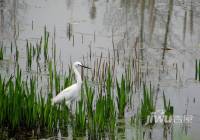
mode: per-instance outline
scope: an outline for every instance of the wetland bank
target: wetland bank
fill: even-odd
[[[200,44],[199,40],[200,2],[196,0],[83,0],[61,0],[57,1],[53,0],[0,0],[0,126],[0,139],[104,139],[169,140],[198,140],[200,125],[199,96],[200,86]],[[90,66],[92,70],[81,70],[83,82],[81,93],[81,101],[74,104],[71,111],[64,103],[56,106],[51,106],[51,99],[62,90],[75,82],[75,76],[71,66],[74,61],[80,61],[85,65]],[[164,121],[157,119],[164,116]]]

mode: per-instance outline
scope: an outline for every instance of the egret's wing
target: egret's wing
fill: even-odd
[[[71,85],[70,87],[68,87],[60,92],[57,96],[55,96],[52,100],[53,103],[59,103],[63,101],[65,98],[66,102],[67,100],[71,100],[70,99],[71,94],[75,88],[75,84]]]

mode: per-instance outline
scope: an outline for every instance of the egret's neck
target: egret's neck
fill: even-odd
[[[73,71],[74,69],[76,79],[78,84],[82,84],[82,81],[81,76],[79,72],[75,66],[73,66]]]

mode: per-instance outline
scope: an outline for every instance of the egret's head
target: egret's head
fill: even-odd
[[[82,66],[81,62],[78,62],[78,61],[73,64],[76,68],[77,67]]]
[[[76,62],[73,64],[76,68],[81,67],[90,69],[92,69],[88,67],[83,65],[82,63],[77,61],[78,62]]]

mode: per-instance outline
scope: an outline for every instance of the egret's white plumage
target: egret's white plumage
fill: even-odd
[[[61,103],[64,99],[67,105],[68,104],[72,101],[76,100],[79,96],[80,91],[81,89],[82,81],[81,76],[77,69],[77,68],[81,66],[82,67],[87,68],[89,67],[84,66],[79,62],[75,62],[73,65],[73,69],[75,73],[76,80],[77,82],[69,87],[68,87],[62,91],[56,96],[52,99],[52,104]]]

